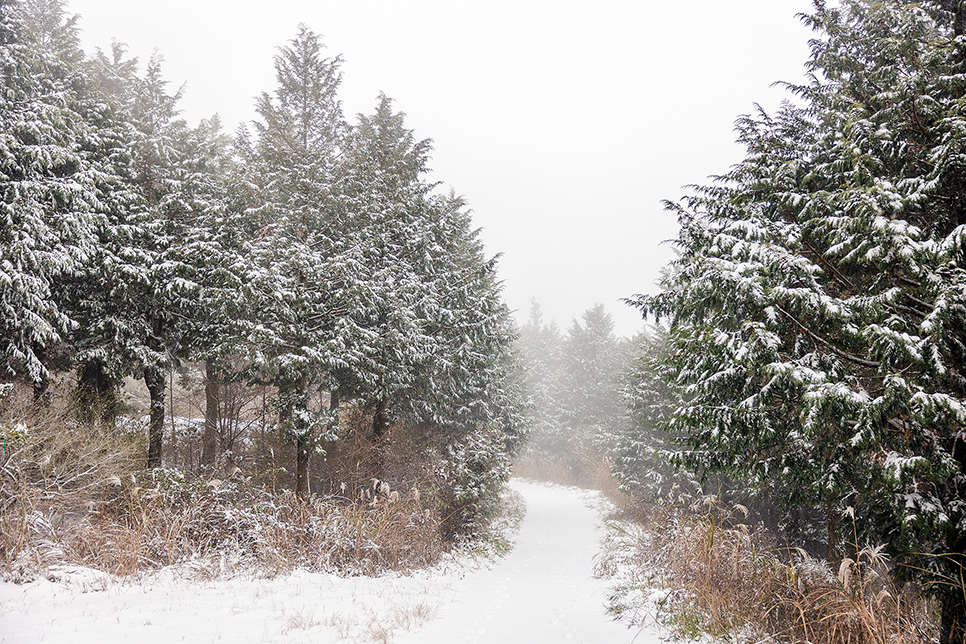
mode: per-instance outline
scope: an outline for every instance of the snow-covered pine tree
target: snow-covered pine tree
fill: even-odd
[[[570,429],[571,438],[587,447],[594,446],[604,454],[615,448],[615,437],[627,423],[626,407],[620,392],[623,379],[630,366],[633,355],[627,342],[616,337],[612,318],[600,303],[582,313],[582,323],[574,319],[564,339],[563,352],[563,389],[569,393],[562,401],[561,425]]]
[[[56,292],[56,283],[79,271],[93,254],[99,209],[98,184],[103,180],[104,168],[94,153],[98,97],[84,71],[75,18],[67,15],[60,0],[25,2],[6,0],[0,3],[0,68],[3,90],[0,94],[0,357],[4,377],[22,378],[31,383],[37,396],[46,390],[51,356],[76,321]]]
[[[542,325],[539,307],[533,302],[529,323],[521,329],[519,345],[522,359],[528,371],[527,384],[532,403],[530,414],[533,430],[529,447],[532,457],[544,461],[551,460],[566,469],[570,477],[588,480],[605,457],[615,449],[619,438],[630,422],[623,393],[623,381],[636,353],[634,344],[615,335],[613,321],[602,305],[598,304],[584,312],[580,321],[574,319],[566,334],[561,334],[555,325]]]
[[[424,266],[424,279],[433,284],[437,295],[428,314],[428,334],[435,339],[436,348],[431,360],[426,363],[415,384],[409,413],[440,428],[447,428],[456,436],[495,422],[511,446],[517,444],[525,432],[520,422],[521,400],[510,375],[513,371],[512,347],[516,334],[509,311],[502,297],[502,284],[497,275],[497,257],[487,257],[477,228],[473,227],[471,214],[462,198],[451,195],[433,195],[426,210],[426,229],[430,246],[433,250],[432,261]]]
[[[232,139],[222,131],[219,117],[214,115],[186,133],[182,171],[185,175],[183,185],[193,216],[178,250],[182,264],[192,271],[192,281],[196,284],[189,331],[182,340],[185,356],[204,361],[206,402],[201,465],[212,465],[225,446],[221,444],[219,428],[221,424],[219,388],[225,380],[234,376],[230,351],[233,346],[231,312],[238,310],[238,294],[241,290],[241,274],[245,262],[241,254],[246,232],[240,220],[242,211],[233,187],[240,172],[232,155]]]
[[[507,307],[502,296],[502,284],[496,274],[496,258],[486,258],[478,229],[473,228],[470,214],[460,198],[438,196],[433,199],[429,212],[437,214],[430,229],[441,251],[431,274],[439,295],[434,309],[430,311],[429,333],[436,341],[438,349],[414,383],[408,414],[436,429],[445,443],[441,473],[451,483],[453,496],[445,530],[470,530],[493,513],[502,486],[509,477],[509,459],[527,437],[527,427],[523,412],[524,397],[521,385],[514,377],[518,370],[513,349],[516,333]]]
[[[243,132],[238,145],[248,203],[244,216],[254,233],[242,250],[247,259],[238,322],[236,351],[251,368],[251,378],[278,387],[277,403],[285,431],[296,444],[296,492],[306,492],[308,463],[317,440],[328,424],[328,410],[309,409],[310,390],[331,387],[334,368],[352,359],[351,347],[339,346],[339,328],[352,308],[354,289],[366,287],[366,269],[355,237],[344,239],[335,179],[337,159],[343,147],[347,129],[336,92],[341,81],[341,57],[324,58],[321,38],[302,24],[298,34],[275,57],[277,87],[272,95],[265,93],[257,99],[254,141]]]
[[[525,389],[527,393],[527,412],[531,433],[531,444],[538,448],[537,442],[553,443],[552,437],[559,432],[558,411],[564,402],[558,398],[563,391],[560,381],[563,370],[562,355],[563,338],[559,328],[555,323],[544,324],[542,308],[536,299],[532,299],[527,323],[519,329],[517,344]]]
[[[110,57],[101,52],[91,64],[103,93],[107,114],[99,130],[101,151],[114,171],[113,180],[104,186],[99,196],[106,215],[99,226],[97,250],[84,273],[64,286],[80,324],[73,334],[79,373],[79,394],[91,409],[98,408],[105,419],[112,418],[117,387],[125,376],[143,377],[151,397],[150,412],[148,466],[161,466],[166,371],[196,343],[208,311],[201,287],[204,276],[218,266],[212,223],[221,207],[217,164],[208,165],[213,135],[210,122],[191,130],[177,114],[180,91],[169,95],[158,55],[151,59],[142,77],[138,75],[137,60],[125,58],[125,47],[115,42]]]
[[[487,260],[462,199],[434,194],[436,185],[427,181],[430,140],[418,141],[405,125],[404,113],[392,111],[392,100],[381,94],[374,114],[360,117],[350,139],[342,176],[348,226],[358,232],[368,271],[367,297],[347,319],[357,327],[353,336],[364,339],[357,353],[362,360],[341,374],[352,373],[362,387],[353,390],[374,409],[373,435],[384,441],[392,420],[430,428],[447,453],[447,474],[454,483],[454,528],[487,514],[507,474],[507,456],[523,434],[519,413],[520,401],[511,379],[510,346],[513,335],[493,260]]]
[[[961,572],[966,564],[966,406],[966,351],[962,339],[966,321],[966,181],[964,176],[966,48],[962,35],[963,3],[841,1],[835,9],[817,1],[815,14],[804,18],[819,34],[812,44],[810,83],[792,89],[801,106],[786,104],[773,117],[760,112],[737,123],[747,157],[716,183],[669,207],[679,215],[679,257],[661,295],[636,299],[644,313],[671,320],[672,362],[688,398],[670,420],[670,428],[690,436],[682,460],[696,469],[729,472],[763,488],[778,479],[788,504],[826,508],[831,534],[847,509],[866,540],[885,542],[901,576],[917,579],[942,602],[942,644],[966,639],[966,602]]]
[[[428,316],[438,298],[435,281],[429,271],[438,251],[430,245],[426,216],[431,185],[426,180],[428,154],[432,147],[429,140],[416,141],[412,131],[405,127],[405,113],[392,111],[392,100],[380,94],[374,114],[359,116],[348,140],[345,156],[339,166],[343,234],[361,250],[360,260],[365,267],[366,284],[355,291],[357,300],[338,330],[348,358],[334,373],[338,389],[344,394],[359,399],[373,409],[373,436],[377,441],[385,438],[400,398],[407,397],[417,372],[437,350],[436,340],[427,334]]]

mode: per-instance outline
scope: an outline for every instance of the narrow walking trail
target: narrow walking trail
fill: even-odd
[[[656,635],[630,630],[605,615],[606,582],[594,579],[592,573],[594,555],[598,552],[600,515],[598,511],[589,506],[584,495],[572,489],[513,480],[510,485],[525,497],[527,509],[514,549],[491,569],[471,574],[454,587],[454,601],[439,607],[436,618],[420,629],[397,637],[396,644],[518,643],[535,644],[565,642],[596,644],[646,644],[660,641]]]

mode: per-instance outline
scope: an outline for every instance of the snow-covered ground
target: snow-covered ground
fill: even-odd
[[[575,642],[623,644],[657,642],[657,635],[629,630],[604,615],[606,583],[592,578],[593,556],[598,552],[600,513],[586,492],[514,480],[511,485],[526,499],[527,511],[512,552],[486,569],[453,562],[415,575],[344,578],[332,575],[301,572],[269,578],[240,578],[206,581],[190,580],[185,569],[169,570],[134,581],[117,580],[86,569],[54,569],[50,577],[26,584],[0,583],[0,643],[48,643],[79,644],[136,641],[140,644],[180,642],[284,643],[371,642],[414,644],[477,642]]]

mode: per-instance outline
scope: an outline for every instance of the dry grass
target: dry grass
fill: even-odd
[[[597,574],[615,580],[611,611],[643,621],[655,620],[681,637],[696,638],[703,635],[732,640],[759,640],[766,636],[779,641],[818,644],[897,644],[929,642],[938,631],[916,589],[897,587],[889,577],[889,562],[880,549],[866,548],[843,561],[837,572],[801,551],[776,549],[773,537],[761,529],[743,524],[746,512],[743,507],[723,508],[712,499],[703,507],[678,512],[663,508],[652,510],[649,528],[637,531],[614,526],[604,555],[597,560]]]
[[[432,603],[421,601],[400,605],[390,604],[377,608],[365,606],[360,615],[332,614],[324,622],[337,633],[341,640],[369,644],[391,644],[397,632],[408,632],[420,627],[435,616],[437,607]]]
[[[7,567],[24,560],[43,567],[58,563],[80,564],[118,575],[132,575],[170,565],[185,564],[200,576],[215,577],[243,569],[254,569],[268,575],[298,568],[320,571],[336,571],[346,574],[374,574],[382,571],[418,568],[434,563],[443,550],[438,517],[415,492],[397,492],[378,480],[364,501],[351,502],[331,497],[314,497],[305,501],[288,492],[275,494],[240,481],[187,482],[176,471],[156,470],[124,482],[99,508],[65,520],[62,514],[33,509],[22,524],[4,532],[9,539],[19,541],[19,549],[9,551]]]
[[[423,485],[361,477],[373,471],[373,459],[380,469],[401,477],[406,473],[394,461],[406,461],[413,469],[415,459],[398,454],[377,455],[353,471],[353,479],[324,494],[302,499],[237,471],[226,479],[193,479],[176,470],[144,471],[144,428],[131,426],[128,432],[77,423],[67,404],[36,410],[29,399],[7,389],[0,403],[0,559],[7,579],[29,579],[53,564],[79,564],[122,576],[176,564],[186,565],[202,576],[217,576],[244,568],[270,574],[295,568],[362,574],[421,567],[434,563],[443,551],[439,511],[430,483]],[[361,463],[361,448],[345,451],[343,462]]]
[[[144,445],[141,432],[135,427],[109,428],[97,425],[86,426],[76,422],[69,405],[61,401],[41,410],[34,407],[28,393],[14,391],[8,386],[0,396],[0,536],[0,556],[8,574],[24,556],[42,565],[66,553],[56,536],[63,530],[73,530],[88,516],[96,512],[103,499],[120,489],[122,480],[143,467]]]
[[[216,576],[245,567],[272,574],[298,568],[360,574],[421,567],[435,562],[442,550],[437,517],[421,503],[418,493],[397,493],[378,481],[365,502],[352,502],[331,497],[314,497],[303,501],[290,492],[273,493],[242,480],[186,482],[177,471],[154,470],[151,480],[130,483],[95,515],[58,534],[57,541],[72,561],[122,576],[170,565],[189,564],[202,576]]]

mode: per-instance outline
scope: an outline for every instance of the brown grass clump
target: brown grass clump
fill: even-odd
[[[655,620],[682,637],[696,638],[706,634],[722,639],[761,639],[764,635],[779,641],[818,644],[894,644],[930,642],[938,631],[916,589],[898,587],[889,576],[889,561],[879,548],[866,548],[843,560],[837,571],[799,550],[777,549],[774,537],[762,529],[744,524],[747,511],[741,506],[725,508],[711,497],[704,507],[675,512],[666,508],[652,510],[649,528],[638,531],[620,529],[596,564],[598,575],[616,579],[610,605],[613,613],[637,615],[640,621]]]
[[[273,574],[297,567],[312,570],[362,574],[419,567],[434,563],[443,549],[438,534],[438,517],[424,508],[418,494],[397,492],[381,481],[373,481],[370,493],[361,502],[318,496],[303,500],[289,492],[273,493],[242,480],[187,482],[177,471],[155,470],[145,485],[130,484],[95,518],[61,540],[72,545],[77,561],[116,574],[133,574],[145,569],[188,563],[206,574],[217,574],[244,566]]]
[[[401,492],[376,479],[364,499],[354,502],[320,495],[303,501],[290,492],[273,493],[242,480],[186,481],[177,470],[156,470],[125,481],[100,507],[67,520],[60,514],[33,509],[20,527],[4,533],[20,542],[19,557],[8,558],[8,570],[17,559],[26,559],[38,567],[67,562],[84,565],[118,575],[130,575],[171,565],[186,564],[203,576],[215,576],[244,568],[272,575],[298,567],[310,570],[363,574],[421,567],[435,563],[444,548],[439,535],[439,518],[415,492]]]
[[[143,467],[144,443],[139,428],[128,425],[117,429],[77,423],[68,403],[58,402],[41,409],[35,408],[28,394],[16,391],[8,384],[0,395],[0,550],[0,558],[9,574],[17,561],[28,555],[41,564],[62,556],[63,550],[56,537],[62,530],[71,530],[90,514],[96,512],[100,501],[120,488],[122,480]]]

